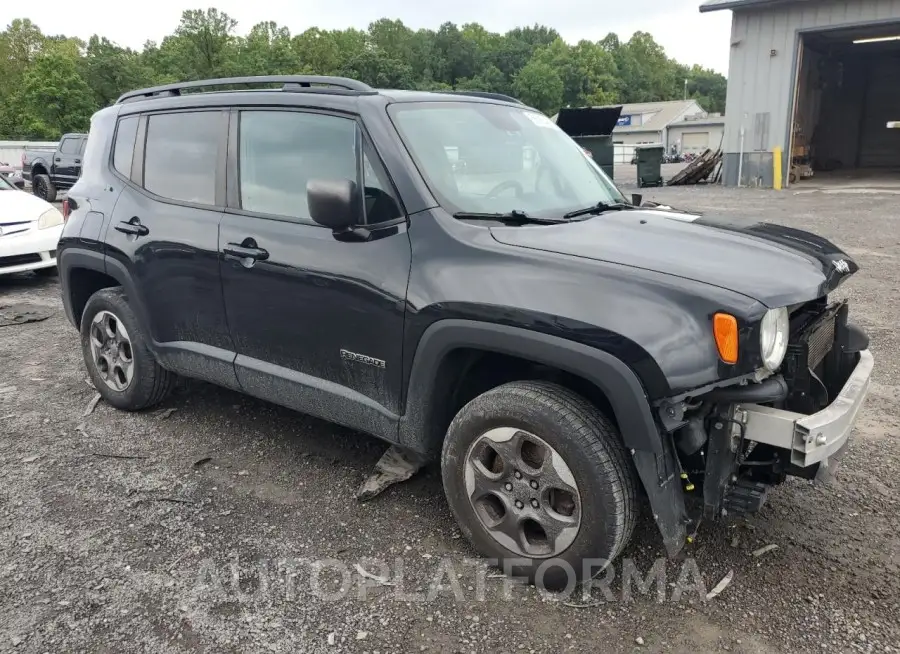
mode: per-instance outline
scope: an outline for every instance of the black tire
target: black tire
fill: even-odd
[[[489,558],[499,560],[499,567],[517,577],[527,577],[530,581],[551,589],[572,588],[575,583],[596,575],[603,569],[602,565],[583,570],[583,562],[588,559],[600,559],[610,563],[619,555],[631,537],[638,512],[636,474],[616,429],[597,407],[579,395],[559,385],[537,381],[507,383],[480,395],[463,407],[451,423],[443,447],[441,464],[444,489],[452,512],[462,532],[480,553]],[[508,426],[535,434],[556,450],[570,469],[580,496],[581,523],[576,536],[566,549],[552,557],[526,557],[509,549],[496,540],[482,523],[467,495],[465,484],[465,460],[471,446],[485,432],[499,426]],[[527,559],[527,565],[517,566],[511,559]],[[572,567],[567,570],[562,562]]]
[[[151,407],[159,403],[170,393],[176,382],[176,375],[160,366],[147,346],[147,338],[128,302],[127,296],[121,286],[99,290],[89,298],[81,319],[81,342],[86,368],[94,386],[108,404],[122,410],[136,411]],[[125,327],[130,341],[134,370],[131,382],[123,391],[118,391],[108,385],[101,376],[94,361],[90,341],[90,331],[94,317],[104,311],[112,313]]]
[[[49,175],[44,174],[34,175],[32,182],[32,191],[34,195],[52,203],[56,200],[57,194],[57,190]]]
[[[37,276],[47,278],[52,278],[58,276],[58,266],[52,266],[43,268],[35,269],[34,272]]]

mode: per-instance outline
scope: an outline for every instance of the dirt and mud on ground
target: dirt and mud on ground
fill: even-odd
[[[84,416],[95,391],[86,384],[77,334],[63,316],[57,283],[25,275],[0,280],[0,305],[21,305],[36,322],[0,327],[0,652],[296,652],[710,652],[900,652],[900,363],[900,221],[893,196],[771,193],[699,187],[647,190],[646,198],[709,212],[750,215],[821,232],[846,247],[864,268],[844,289],[853,301],[852,316],[870,331],[877,366],[871,393],[836,484],[824,488],[796,480],[776,489],[761,515],[723,527],[704,526],[683,559],[652,568],[663,550],[651,523],[642,521],[607,593],[596,589],[591,597],[544,598],[531,588],[506,585],[493,569],[483,570],[455,528],[433,468],[364,505],[354,501],[354,492],[385,448],[372,439],[202,383],[187,383],[159,409],[139,414],[121,413],[101,403]],[[663,602],[655,583],[643,594],[632,580],[627,593],[619,582],[623,574],[656,582],[655,572],[663,574]],[[697,575],[707,592],[732,570],[732,583],[712,601],[701,598]],[[768,544],[779,547],[757,558],[751,553]]]

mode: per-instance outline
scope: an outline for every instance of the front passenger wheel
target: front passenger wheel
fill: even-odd
[[[122,288],[108,288],[95,292],[88,301],[81,319],[81,337],[83,354],[87,369],[94,386],[106,402],[117,408],[132,411],[143,409],[159,403],[168,395],[175,383],[175,375],[159,365],[148,348],[146,336],[140,326]]]
[[[572,391],[550,382],[510,382],[476,397],[459,412],[450,425],[442,451],[442,475],[447,499],[462,532],[484,556],[497,560],[504,571],[550,588],[568,588],[598,573],[622,552],[631,535],[637,515],[637,485],[635,471],[614,425],[596,406]]]

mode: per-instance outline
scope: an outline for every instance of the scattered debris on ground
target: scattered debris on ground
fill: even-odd
[[[410,451],[394,446],[390,446],[379,460],[373,472],[365,481],[356,494],[357,499],[362,502],[367,501],[380,494],[390,486],[407,480],[413,476],[426,462]]]
[[[16,325],[21,325],[29,323],[38,322],[48,319],[54,312],[52,308],[44,306],[26,303],[19,304],[0,305],[0,327]]]

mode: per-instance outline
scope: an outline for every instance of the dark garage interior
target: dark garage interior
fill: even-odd
[[[790,183],[805,184],[811,170],[816,183],[850,181],[876,186],[900,183],[900,129],[890,129],[888,123],[900,121],[900,23],[850,29],[830,30],[805,34],[798,76],[791,151]]]

